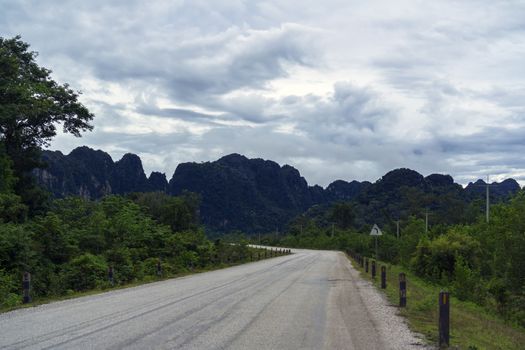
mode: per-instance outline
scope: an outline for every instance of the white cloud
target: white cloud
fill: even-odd
[[[489,172],[500,178],[510,175],[525,183],[525,163],[522,159],[525,124],[525,69],[522,61],[525,51],[524,3],[520,1],[491,2],[487,1],[378,1],[370,2],[341,0],[265,1],[111,1],[0,1],[0,36],[20,35],[40,53],[39,62],[54,71],[54,78],[83,91],[82,100],[96,114],[95,131],[79,140],[62,134],[53,142],[53,147],[66,151],[83,144],[108,151],[116,158],[129,151],[141,155],[147,170],[163,170],[170,176],[179,162],[212,160],[231,152],[271,159],[297,167],[310,183],[326,185],[337,178],[373,181],[394,167],[410,167],[423,173],[446,172],[464,183]]]

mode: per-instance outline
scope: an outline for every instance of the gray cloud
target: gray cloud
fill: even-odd
[[[421,3],[416,1],[376,2],[333,0],[323,1],[162,1],[149,3],[141,1],[31,1],[15,2],[0,0],[0,36],[22,35],[40,54],[39,63],[54,70],[54,78],[84,91],[83,101],[97,115],[94,132],[79,140],[66,135],[58,136],[52,146],[66,152],[82,143],[109,151],[116,160],[127,151],[142,156],[146,170],[162,170],[170,176],[179,162],[212,160],[231,152],[266,158],[296,166],[310,183],[326,185],[334,179],[375,180],[394,167],[411,167],[425,174],[436,172],[450,173],[462,184],[488,173],[499,177],[513,176],[525,183],[525,164],[522,160],[525,117],[525,71],[522,59],[525,49],[525,27],[522,16],[525,4],[519,1],[492,2],[478,1]]]

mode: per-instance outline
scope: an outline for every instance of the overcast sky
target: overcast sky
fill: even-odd
[[[353,1],[349,0],[201,1],[135,1],[131,0],[35,1],[0,0],[0,37],[20,36],[39,54],[38,63],[52,70],[54,79],[83,92],[82,101],[95,114],[94,131],[79,138],[59,134],[50,147],[67,153],[81,144],[106,151],[116,160],[129,151],[142,157],[146,172],[160,170],[170,178],[179,162],[214,160],[233,152],[295,166],[310,184],[327,185],[335,179],[374,181],[393,168],[408,167],[425,174],[447,173],[463,184],[490,173],[494,181],[512,176],[525,186],[525,1]]]

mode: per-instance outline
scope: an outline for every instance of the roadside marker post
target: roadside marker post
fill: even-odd
[[[157,263],[156,272],[157,272],[157,276],[161,278],[162,272],[161,260],[159,259]]]
[[[449,333],[450,329],[450,296],[449,292],[440,291],[439,296],[439,347],[449,347],[450,343],[450,337]]]
[[[376,261],[372,261],[371,266],[371,274],[373,279],[377,278],[376,277]]]
[[[406,274],[404,273],[400,273],[399,276],[399,287],[400,293],[399,306],[402,307],[406,307],[406,300],[407,296],[406,291]]]
[[[386,266],[381,266],[381,287],[382,289],[386,289]]]
[[[369,269],[369,259],[367,258],[365,258],[365,272],[368,273]]]
[[[23,289],[23,302],[24,304],[32,302],[31,301],[30,290],[31,274],[28,272],[24,272],[23,277],[22,285]]]
[[[108,278],[111,286],[114,286],[114,275],[113,266],[109,266],[108,271]]]

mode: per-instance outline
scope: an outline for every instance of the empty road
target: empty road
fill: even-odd
[[[0,314],[0,349],[317,349],[423,349],[418,340],[395,313],[395,309],[368,283],[361,279],[342,253],[323,251],[295,250],[295,254],[229,268],[71,300]]]

